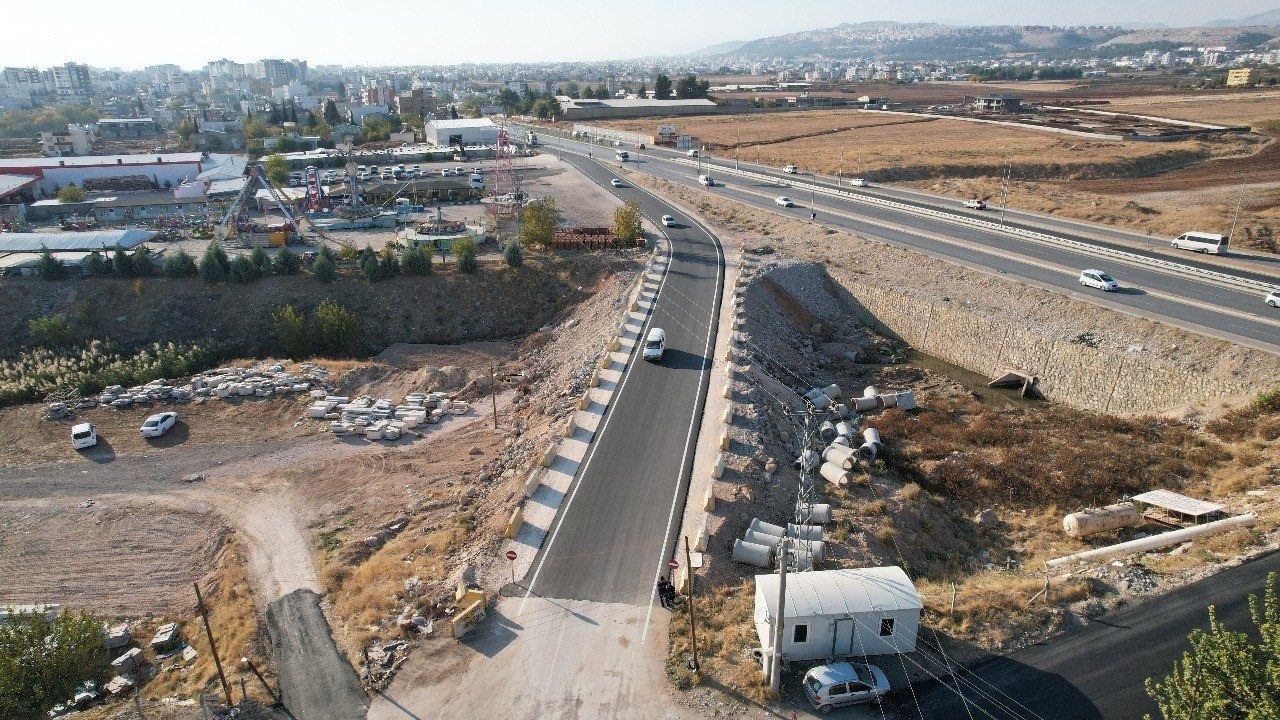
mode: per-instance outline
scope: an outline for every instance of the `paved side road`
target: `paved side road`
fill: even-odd
[[[954,691],[934,685],[919,690],[920,713],[912,703],[902,703],[911,720],[940,720],[946,718],[989,718],[993,720],[1141,720],[1145,713],[1159,719],[1158,709],[1143,689],[1147,677],[1163,678],[1189,647],[1185,637],[1196,627],[1208,629],[1207,605],[1215,605],[1220,620],[1235,631],[1252,628],[1247,598],[1251,594],[1261,595],[1268,573],[1280,571],[1280,551],[1268,555],[1225,571],[1142,604],[1104,615],[1080,630],[1013,654],[982,661],[962,677],[961,688],[970,704],[968,712]]]
[[[354,670],[338,649],[331,636],[330,628],[319,606],[320,597],[311,590],[299,589],[270,604],[267,609],[267,623],[284,704],[295,720],[354,720],[365,717],[369,700]]]

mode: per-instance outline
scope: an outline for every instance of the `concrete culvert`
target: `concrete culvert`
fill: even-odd
[[[873,396],[874,397],[866,397],[856,398],[854,401],[854,411],[863,412],[875,409],[878,405],[878,398]]]
[[[1066,515],[1063,520],[1063,530],[1069,537],[1081,537],[1126,527],[1136,526],[1142,522],[1142,516],[1138,508],[1131,503],[1125,502],[1077,512]]]
[[[799,469],[810,469],[818,466],[821,461],[821,456],[814,450],[807,450],[797,458],[794,465]]]
[[[863,430],[862,436],[866,442],[877,446],[881,445],[881,437],[879,431],[875,428],[869,427]]]
[[[743,539],[745,542],[774,547],[781,541],[781,537],[776,536],[751,530],[747,530],[744,534]]]
[[[819,468],[819,474],[826,480],[840,487],[847,486],[852,480],[851,473],[846,470],[839,465],[825,461]]]
[[[831,445],[824,451],[823,458],[827,463],[833,464],[845,470],[851,470],[856,462],[856,453],[849,447],[842,445]]]
[[[819,427],[819,436],[823,441],[828,443],[837,436],[837,434],[843,435],[843,433],[838,433],[836,426],[829,420],[823,422]]]
[[[880,394],[878,389],[874,386],[869,386],[864,389],[863,398],[870,398],[874,399]]]
[[[819,504],[810,505],[810,515],[808,519],[813,524],[825,525],[831,522],[831,505],[824,503]]]
[[[873,461],[877,454],[878,446],[870,443],[863,443],[858,449],[858,454],[859,458],[865,461]]]
[[[823,540],[823,529],[821,525],[807,524],[799,524],[789,523],[787,527],[787,532],[790,537],[804,540]]]
[[[880,406],[886,408],[897,407],[898,397],[897,393],[886,393],[878,396]]]
[[[839,436],[846,437],[852,437],[854,434],[854,427],[849,421],[841,421],[835,425],[836,432]]]
[[[766,568],[772,566],[773,548],[769,546],[751,543],[736,538],[732,552],[732,561],[752,565],[758,567]]]
[[[779,538],[785,536],[785,529],[784,527],[768,523],[757,518],[753,518],[749,526],[749,530],[769,535]]]

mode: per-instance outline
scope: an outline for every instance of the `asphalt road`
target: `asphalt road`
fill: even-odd
[[[705,399],[723,278],[723,256],[716,238],[655,196],[635,187],[612,188],[609,183],[615,173],[598,163],[566,153],[563,157],[593,180],[624,199],[639,201],[645,215],[659,227],[661,215],[673,215],[680,226],[663,229],[670,240],[670,265],[659,289],[655,309],[638,335],[643,338],[650,327],[662,327],[666,332],[667,350],[659,363],[633,359],[600,423],[600,430],[524,583],[531,595],[552,598],[649,605],[657,576],[672,555],[691,470],[696,431]]]
[[[734,200],[808,221],[814,211],[820,224],[874,237],[968,265],[1022,278],[1038,285],[1140,316],[1171,323],[1194,331],[1280,353],[1280,313],[1264,305],[1260,294],[1229,288],[1189,276],[1161,271],[1143,265],[1123,263],[1084,252],[1030,241],[1014,235],[973,227],[899,210],[818,195],[811,209],[809,194],[759,181],[726,176],[716,178],[718,183],[712,191]],[[631,155],[640,161],[627,164],[633,169],[689,186],[697,186],[695,167],[672,163],[663,155],[653,155],[649,150]],[[1080,269],[1097,267],[1109,271],[1123,285],[1117,293],[1103,293],[1081,287],[1077,280]],[[544,146],[612,154],[606,149],[542,135]],[[773,203],[775,196],[786,195],[796,202],[796,207],[782,208]]]
[[[320,597],[310,590],[299,589],[271,603],[267,609],[266,620],[284,704],[289,716],[297,720],[354,720],[365,717],[368,698],[354,670],[336,646],[331,636],[329,626],[319,605]]]
[[[1152,600],[1105,615],[1080,630],[1012,654],[988,660],[970,668],[961,683],[969,709],[954,691],[935,685],[917,689],[922,710],[918,715],[912,703],[902,703],[908,717],[924,720],[963,718],[1006,720],[1029,718],[1040,720],[1139,720],[1147,713],[1159,719],[1158,708],[1144,691],[1146,677],[1164,677],[1189,647],[1186,637],[1194,628],[1208,628],[1207,606],[1214,605],[1221,621],[1232,630],[1243,631],[1252,628],[1247,599],[1249,594],[1261,595],[1267,575],[1280,570],[1280,553],[1273,553]]]

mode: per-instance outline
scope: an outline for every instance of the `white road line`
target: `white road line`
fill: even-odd
[[[537,566],[526,593],[516,613],[517,618],[522,613],[529,598],[532,594],[538,577],[572,503],[582,484],[582,480],[585,476],[600,442],[594,442],[585,460],[579,468],[574,486],[569,496],[559,510],[557,520],[550,536],[542,547]],[[599,440],[605,432],[634,366],[632,357],[628,357],[627,366],[622,379],[612,397],[604,419],[594,436],[594,440]],[[641,329],[640,338],[645,336],[674,261],[670,239],[667,238],[667,262],[660,285],[646,312],[646,317]],[[629,354],[633,356],[642,343],[637,342]]]

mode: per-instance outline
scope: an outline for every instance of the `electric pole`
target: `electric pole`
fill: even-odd
[[[491,363],[491,371],[490,375],[493,418],[494,429],[498,430],[498,419],[496,399],[497,390],[498,390],[496,383],[496,373],[494,365]]]
[[[770,665],[770,682],[771,688],[775,694],[780,691],[781,647],[783,641],[784,631],[787,561],[789,539],[784,537],[779,543],[778,553],[779,575],[779,589],[777,601],[777,613],[775,619],[774,634]]]
[[[689,590],[687,598],[690,625],[693,672],[696,674],[700,672],[700,666],[698,656],[695,613],[694,600],[694,587],[695,577],[691,563],[691,555],[688,538],[686,535],[684,539],[686,562],[686,571],[689,582]]]
[[[197,601],[197,608],[202,618],[216,670],[223,688],[228,708],[234,707],[230,686],[227,682],[216,648],[208,619],[208,615],[197,583],[193,583]]]

